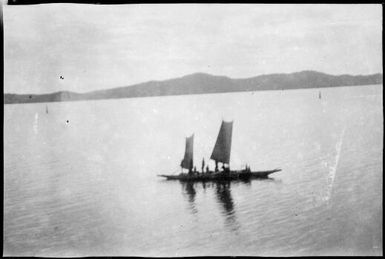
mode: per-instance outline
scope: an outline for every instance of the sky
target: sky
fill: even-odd
[[[273,73],[288,73],[306,70],[314,70],[335,75],[342,74],[370,74],[382,72],[382,5],[339,4],[294,5],[242,4],[174,4],[170,5],[140,4],[108,6],[104,5],[69,4],[45,4],[47,5],[3,6],[4,30],[4,93],[48,93],[64,90],[82,92],[125,86],[152,80],[163,80],[200,72],[237,78],[244,78]]]

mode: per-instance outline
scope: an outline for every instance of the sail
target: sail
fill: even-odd
[[[232,130],[233,122],[228,122],[222,121],[221,127],[217,138],[216,143],[211,156],[210,158],[215,161],[224,163],[229,164],[230,158],[231,146],[232,134]]]
[[[192,169],[193,165],[193,150],[194,134],[190,137],[186,138],[186,142],[185,153],[184,157],[181,163],[181,167],[187,169]]]

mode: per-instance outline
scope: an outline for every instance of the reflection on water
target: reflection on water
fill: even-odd
[[[231,186],[229,181],[227,182],[220,182],[216,183],[216,189],[217,199],[219,203],[223,206],[225,215],[230,216],[235,214],[233,200],[231,194]]]
[[[182,184],[183,190],[184,188],[186,195],[187,193],[188,199],[189,207],[192,213],[195,214],[198,212],[196,207],[195,202],[196,191],[193,184],[194,183],[188,182],[184,184]]]
[[[222,215],[224,215],[226,222],[226,226],[229,226],[234,231],[239,229],[239,224],[236,219],[236,215],[235,212],[233,199],[231,193],[231,184],[228,180],[228,182],[220,182],[216,183],[216,195],[218,202],[222,205],[223,209],[223,211]]]
[[[187,199],[189,207],[189,211],[193,214],[197,214],[198,210],[196,202],[196,198],[197,192],[196,188],[201,189],[203,193],[206,193],[206,189],[212,190],[215,194],[216,199],[216,203],[220,205],[220,213],[223,217],[225,221],[225,226],[230,228],[230,230],[235,231],[239,229],[240,225],[237,219],[236,214],[235,203],[231,193],[231,181],[221,181],[219,182],[201,182],[197,183],[191,182],[181,182],[182,188],[182,192],[183,196]],[[236,184],[240,184],[251,188],[251,179],[245,179],[244,180],[236,181]],[[282,183],[282,180],[276,180],[273,178],[262,179],[261,181],[267,182]]]

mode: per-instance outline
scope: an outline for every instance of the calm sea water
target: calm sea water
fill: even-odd
[[[69,256],[106,255],[173,256],[232,255],[382,255],[383,121],[382,85],[322,89],[322,99],[318,98],[319,89],[144,98],[63,103],[5,105],[4,117],[4,255]],[[255,171],[280,167],[283,171],[272,175],[271,179],[246,182],[185,184],[162,180],[157,174],[180,172],[179,163],[183,156],[185,138],[195,132],[195,164],[199,169],[203,156],[208,162],[222,120],[234,120],[231,160],[231,168],[242,168],[247,162]]]

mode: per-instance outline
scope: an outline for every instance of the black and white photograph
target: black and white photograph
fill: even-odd
[[[4,46],[3,179],[3,256],[74,257],[101,256],[176,257],[215,256],[383,256],[383,120],[382,4],[239,4],[203,3],[155,4],[59,3],[17,4],[18,0],[2,2]]]

